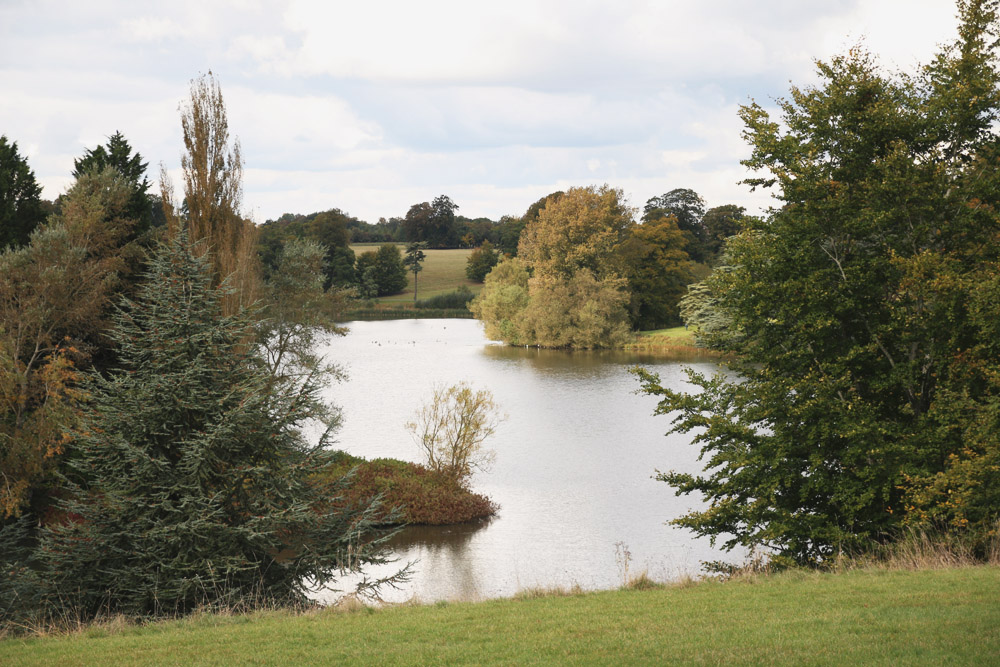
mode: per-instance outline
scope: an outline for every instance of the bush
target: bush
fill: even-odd
[[[467,286],[462,285],[459,289],[453,292],[438,295],[417,301],[414,308],[423,309],[467,309],[469,302],[475,297]]]
[[[466,275],[469,280],[482,283],[486,276],[499,261],[500,256],[489,241],[484,241],[481,247],[475,250],[469,255],[466,268]]]
[[[325,479],[336,479],[353,469],[354,473],[342,496],[342,502],[348,505],[356,505],[381,494],[383,511],[375,520],[392,523],[400,521],[411,524],[440,525],[459,523],[492,516],[500,508],[487,497],[467,490],[452,476],[431,470],[419,464],[393,459],[376,459],[369,461],[340,451],[321,476]],[[391,514],[393,508],[401,509],[401,513],[398,517]]]

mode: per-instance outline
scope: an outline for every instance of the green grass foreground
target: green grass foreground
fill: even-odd
[[[996,664],[1000,653],[1000,568],[991,566],[935,570],[860,570],[837,574],[795,572],[743,581],[712,582],[655,590],[631,590],[563,596],[529,596],[476,603],[448,603],[343,612],[331,609],[303,614],[276,612],[244,616],[209,615],[112,631],[98,627],[68,636],[0,641],[0,665],[153,664],[491,664],[665,664],[672,663],[832,665],[849,664]]]

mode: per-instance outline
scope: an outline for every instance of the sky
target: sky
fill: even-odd
[[[913,71],[956,36],[955,6],[951,0],[562,0],[446,1],[234,0],[110,1],[0,0],[0,133],[17,143],[50,200],[72,184],[73,160],[119,130],[149,164],[150,181],[156,182],[161,164],[179,187],[182,145],[179,106],[190,94],[191,80],[211,70],[222,87],[231,133],[239,139],[245,163],[243,211],[259,224],[287,212],[304,214],[336,207],[367,222],[405,214],[410,206],[446,193],[468,218],[520,215],[538,198],[567,187],[605,184],[622,189],[633,207],[675,188],[692,188],[711,206],[738,204],[757,214],[771,204],[770,196],[738,183],[748,175],[740,160],[748,157],[738,106],[754,101],[773,112],[790,87],[816,83],[815,64],[861,44],[890,69]]]

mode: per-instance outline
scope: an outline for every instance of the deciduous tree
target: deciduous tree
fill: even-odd
[[[399,293],[407,286],[407,268],[404,264],[402,254],[397,244],[384,244],[375,251],[367,251],[359,255],[356,261],[356,272],[363,282],[368,279],[373,282],[376,288],[376,296],[385,296]]]
[[[861,49],[818,65],[820,84],[792,90],[790,99],[781,101],[781,123],[755,103],[741,110],[753,152],[746,166],[763,174],[747,181],[755,187],[775,187],[781,207],[728,242],[732,271],[716,272],[708,281],[719,306],[740,334],[734,348],[740,381],[691,375],[702,393],[686,394],[660,385],[654,375],[643,374],[645,391],[664,397],[657,412],[676,414],[675,431],[694,431],[707,466],[703,474],[664,473],[660,476],[683,493],[703,493],[709,506],[674,520],[702,535],[724,537],[726,546],[763,547],[779,558],[812,564],[892,536],[903,522],[929,517],[990,525],[997,515],[991,499],[998,480],[989,463],[996,460],[997,436],[977,424],[995,424],[1000,350],[995,333],[1000,199],[999,142],[996,129],[1000,90],[994,52],[998,37],[995,1],[959,1],[960,37],[917,76],[888,75]]]
[[[505,418],[488,390],[475,390],[465,382],[448,387],[439,386],[434,388],[431,399],[419,409],[412,420],[406,425],[423,454],[427,466],[431,469],[448,475],[465,484],[474,471],[488,469],[496,454],[491,450],[484,448],[484,442],[492,436]]]
[[[633,212],[625,203],[623,191],[604,186],[572,188],[559,197],[551,200],[539,211],[538,218],[527,225],[521,235],[518,256],[531,267],[535,273],[570,278],[579,269],[586,268],[598,277],[625,274],[617,251],[634,226]]]
[[[695,261],[702,262],[708,258],[707,235],[702,221],[706,212],[705,201],[692,189],[678,188],[648,200],[644,207],[642,219],[646,222],[662,217],[673,216],[688,241],[686,250]]]
[[[626,307],[628,300],[623,248],[634,226],[632,211],[625,202],[621,191],[603,187],[572,188],[560,196],[551,198],[522,232],[517,262],[502,262],[487,276],[483,291],[469,309],[485,322],[487,335],[514,344],[581,348],[612,347],[623,343],[629,331]]]
[[[176,234],[182,223],[192,241],[211,258],[216,285],[227,279],[234,290],[224,298],[224,309],[229,315],[256,300],[260,283],[260,270],[256,252],[256,227],[241,215],[243,161],[239,142],[235,139],[231,145],[226,109],[220,86],[212,72],[191,81],[190,99],[181,107],[181,121],[185,150],[181,161],[184,177],[183,217],[173,199],[173,190],[165,171],[161,171],[161,192],[171,234]]]
[[[67,443],[66,432],[75,419],[78,399],[78,366],[87,361],[104,339],[110,299],[119,284],[118,277],[126,265],[120,250],[135,221],[128,217],[132,188],[113,168],[100,172],[83,174],[67,193],[60,213],[33,233],[29,245],[0,253],[0,520],[16,517],[27,510],[34,494],[49,482]]]
[[[686,286],[693,281],[691,261],[685,249],[687,241],[672,216],[655,218],[633,228],[630,238],[624,243],[621,251],[628,281],[630,319],[634,327],[643,330],[656,329],[677,324],[679,320],[679,303],[685,292]]]
[[[540,347],[586,349],[617,347],[628,341],[631,336],[627,311],[628,297],[625,278],[608,277],[599,279],[588,269],[579,269],[570,279],[543,274],[533,276],[529,281],[529,303],[520,315],[518,326],[518,337]]]
[[[493,245],[488,241],[484,241],[482,245],[471,253],[467,260],[466,273],[466,277],[470,280],[477,282],[483,282],[486,276],[498,262],[500,258],[498,253],[494,249]]]
[[[501,341],[514,345],[523,345],[530,344],[530,339],[522,338],[521,326],[522,314],[529,302],[529,273],[521,260],[515,257],[501,260],[485,278],[483,288],[478,297],[470,303],[469,308],[476,318],[483,322],[485,333],[488,339]]]
[[[711,259],[715,259],[722,250],[725,240],[734,235],[742,228],[745,215],[745,208],[731,204],[714,207],[705,212],[702,222],[706,238],[706,247]]]

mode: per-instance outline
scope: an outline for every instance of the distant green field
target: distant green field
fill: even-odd
[[[682,326],[655,330],[642,331],[637,334],[642,338],[652,341],[672,342],[678,344],[694,344],[693,332],[686,327]]]
[[[462,284],[468,287],[477,294],[482,288],[482,283],[475,283],[466,279],[465,272],[468,256],[474,251],[470,249],[451,249],[443,250],[432,249],[424,251],[426,255],[422,270],[418,275],[418,299],[424,299],[436,295],[456,291]],[[413,275],[409,274],[410,279],[407,290],[395,295],[379,298],[378,303],[399,305],[413,302]],[[363,252],[376,250],[380,244],[351,244],[351,249],[358,255]],[[405,244],[398,244],[401,249],[405,251]]]

